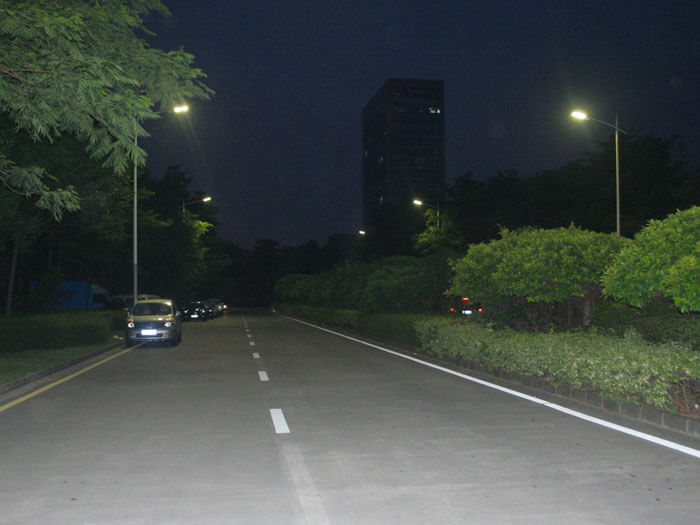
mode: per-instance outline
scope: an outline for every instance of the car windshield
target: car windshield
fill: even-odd
[[[134,315],[167,315],[172,313],[172,309],[170,305],[166,303],[137,303],[134,308]]]

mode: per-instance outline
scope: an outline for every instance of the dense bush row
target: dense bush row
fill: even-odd
[[[645,403],[662,409],[675,410],[672,393],[683,385],[692,384],[696,389],[700,382],[700,354],[675,343],[657,344],[646,342],[634,331],[628,331],[623,338],[599,334],[595,330],[552,333],[529,334],[507,329],[495,330],[483,324],[438,317],[416,322],[416,327],[423,349],[438,357],[451,357],[475,363],[490,371],[500,370],[545,378],[553,383],[567,384],[575,388],[597,391],[610,398],[622,401]]]
[[[0,317],[0,333],[2,337],[0,344],[0,351],[19,351],[33,349],[60,348],[72,346],[79,346],[111,341],[114,331],[124,327],[124,312],[66,312],[50,314],[22,315],[6,317]]]
[[[353,309],[368,312],[413,312],[438,311],[444,307],[445,303],[444,291],[447,287],[451,274],[447,261],[443,258],[433,257],[418,258],[406,256],[393,256],[378,261],[345,263],[329,271],[317,275],[291,274],[281,278],[276,284],[275,291],[281,303],[297,302],[309,305],[333,309]]]
[[[419,314],[381,313],[368,314],[353,310],[336,310],[320,307],[315,307],[293,303],[276,305],[275,309],[280,313],[302,318],[327,325],[350,329],[365,336],[417,347],[421,344],[414,326],[416,322],[430,316]]]

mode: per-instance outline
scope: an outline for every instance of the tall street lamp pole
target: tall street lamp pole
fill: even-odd
[[[619,157],[619,133],[630,134],[618,126],[618,114],[615,115],[615,123],[613,124],[588,116],[585,112],[577,110],[571,113],[571,117],[581,120],[590,120],[604,125],[613,128],[615,132],[615,157],[616,179],[616,227],[617,235],[621,236],[620,194],[620,180]]]
[[[138,233],[137,220],[138,197],[137,190],[137,161],[134,157],[133,168],[133,233],[132,237],[133,241],[133,245],[132,249],[133,255],[133,297],[132,306],[135,306],[138,299],[137,291],[138,289],[138,242],[137,237]],[[134,143],[136,149],[138,147],[137,134],[135,131],[134,136]]]
[[[133,170],[133,245],[132,249],[133,253],[133,306],[138,300],[138,219],[138,201],[137,178],[137,157],[134,155]],[[186,105],[181,105],[173,108],[173,113],[180,113],[187,112],[190,108]],[[136,150],[138,147],[138,136],[136,130],[134,132],[134,144]]]

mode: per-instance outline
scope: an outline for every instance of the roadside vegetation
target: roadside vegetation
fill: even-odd
[[[29,374],[38,372],[106,347],[115,341],[115,337],[123,334],[124,312],[65,312],[50,314],[20,315],[9,317],[0,317],[0,333],[2,337],[0,344],[0,385],[16,380]]]
[[[700,414],[700,304],[696,283],[700,241],[700,208],[695,207],[649,223],[633,240],[575,228],[502,230],[500,239],[470,245],[465,256],[446,259],[441,267],[437,255],[422,258],[396,257],[337,268],[317,275],[289,275],[277,281],[278,310],[382,339],[408,344],[431,356],[475,365],[488,371],[498,370],[542,377],[552,383],[598,392],[612,399],[639,403],[690,415]],[[472,309],[472,316],[447,315],[450,297],[483,303],[483,312]]]

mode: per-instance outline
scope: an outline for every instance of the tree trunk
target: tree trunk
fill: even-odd
[[[10,316],[12,311],[12,297],[17,264],[19,252],[19,243],[18,234],[15,234],[13,253],[12,257],[8,287],[6,302],[5,313],[6,316]]]

